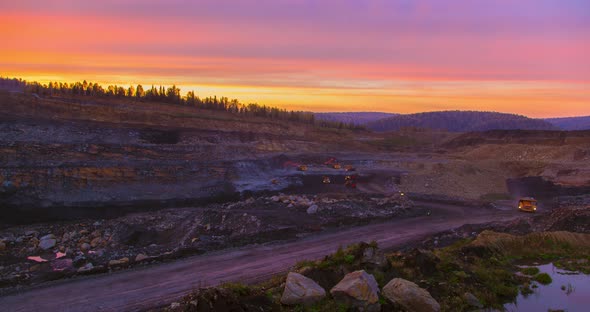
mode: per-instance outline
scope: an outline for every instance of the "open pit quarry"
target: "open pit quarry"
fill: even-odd
[[[285,271],[299,260],[324,257],[340,245],[375,240],[388,249],[463,225],[532,217],[515,209],[519,197],[530,196],[539,199],[539,215],[547,215],[562,207],[588,208],[590,198],[590,131],[493,131],[476,133],[452,134],[423,130],[410,130],[379,134],[361,130],[332,129],[266,119],[238,117],[227,113],[154,103],[137,103],[123,101],[39,98],[22,94],[1,93],[0,104],[0,304],[19,312],[18,304],[37,295],[50,299],[55,280],[70,279],[59,283],[59,292],[96,284],[92,289],[108,310],[137,310],[162,305],[201,285],[211,286],[231,280],[257,281]],[[148,284],[157,281],[170,286],[170,291],[149,290],[123,283],[109,291],[110,280],[136,279]],[[78,291],[70,303],[53,301],[53,309],[83,311],[84,293]],[[126,287],[138,293],[123,301],[113,299]],[[389,144],[412,137],[413,146]],[[253,272],[229,270],[235,263]],[[333,157],[341,167],[325,165]],[[346,187],[347,177],[354,179],[355,187]],[[214,267],[207,267],[206,261],[222,261]],[[568,219],[560,229],[576,220]],[[145,293],[151,300],[139,300]]]

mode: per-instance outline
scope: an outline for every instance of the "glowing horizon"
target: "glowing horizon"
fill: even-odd
[[[216,95],[290,109],[312,111],[378,111],[400,113],[447,110],[480,110],[513,113],[534,117],[560,117],[590,115],[590,40],[590,3],[583,1],[523,0],[518,2],[499,0],[476,4],[469,0],[437,1],[340,1],[252,0],[154,1],[101,1],[77,2],[58,0],[40,2],[25,0],[17,3],[0,3],[0,35],[5,44],[0,47],[0,76],[21,78],[41,82],[56,81],[69,82],[86,80],[106,85],[177,85],[184,92],[193,90],[201,97]]]

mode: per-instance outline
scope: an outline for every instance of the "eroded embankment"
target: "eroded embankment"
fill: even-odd
[[[479,309],[501,309],[521,297],[533,294],[544,285],[552,283],[551,277],[534,267],[520,265],[525,262],[529,263],[550,261],[570,275],[579,272],[590,272],[590,229],[586,228],[586,234],[562,231],[548,232],[532,232],[520,235],[491,231],[485,228],[503,228],[508,231],[519,232],[513,226],[514,222],[498,224],[479,225],[478,232],[470,232],[474,228],[467,226],[451,231],[459,234],[450,245],[440,248],[409,248],[396,252],[384,252],[376,247],[375,243],[363,243],[352,245],[318,261],[301,261],[289,275],[278,276],[262,284],[250,285],[232,283],[193,292],[181,300],[163,309],[167,311],[222,311],[229,308],[239,311],[251,308],[255,304],[260,311],[305,311],[471,311]],[[578,214],[580,209],[563,209],[560,214]],[[567,307],[566,302],[552,301],[550,307]],[[531,223],[547,224],[547,220],[538,220]],[[588,209],[584,209],[586,216],[590,215]],[[566,286],[562,285],[563,292],[568,291]],[[560,300],[566,300],[567,296],[560,296]],[[448,233],[435,235],[440,238]]]

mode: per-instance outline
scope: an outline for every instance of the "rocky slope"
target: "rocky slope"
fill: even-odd
[[[140,103],[100,100],[95,101],[53,98],[43,99],[17,94],[0,94],[0,203],[5,207],[1,212],[3,221],[36,221],[66,216],[84,217],[107,207],[120,207],[122,211],[133,211],[142,207],[166,207],[232,199],[242,191],[238,185],[240,179],[247,179],[257,172],[271,171],[282,166],[274,156],[281,153],[298,152],[320,152],[329,149],[350,136],[351,131],[320,129],[301,124],[271,121],[254,117],[246,119],[225,112],[203,111],[192,108],[153,103]],[[264,183],[268,184],[273,174],[269,172]],[[254,168],[248,172],[244,167]]]
[[[95,274],[163,261],[225,248],[257,243],[294,239],[327,229],[363,224],[373,221],[425,215],[424,209],[413,208],[413,204],[406,196],[371,197],[361,194],[340,195],[321,194],[317,195],[278,195],[270,197],[261,197],[225,204],[214,204],[198,207],[171,208],[152,212],[136,213],[112,219],[84,219],[71,222],[44,223],[0,229],[0,290],[13,290],[15,286],[35,284],[45,281],[80,275]]]

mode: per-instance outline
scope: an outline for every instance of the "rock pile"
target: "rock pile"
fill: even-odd
[[[381,311],[379,296],[380,292],[390,302],[406,311],[427,312],[440,312],[440,305],[428,291],[409,281],[399,278],[392,279],[381,291],[373,275],[369,274],[363,270],[347,273],[329,292],[335,301],[351,307],[358,311]],[[285,305],[310,305],[323,299],[326,295],[324,289],[311,279],[300,274],[292,272],[288,274],[280,302]],[[472,294],[465,294],[474,307],[479,307],[480,303]]]

